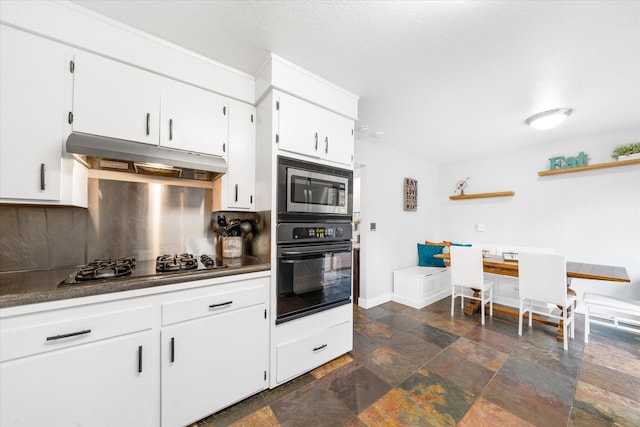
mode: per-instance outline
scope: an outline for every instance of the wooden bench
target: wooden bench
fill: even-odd
[[[625,315],[640,316],[640,301],[628,300],[624,300],[599,294],[591,293],[585,293],[583,297],[583,301],[586,305],[585,322],[585,343],[588,343],[588,336],[590,332],[590,324],[592,323],[630,332],[640,334],[640,320],[624,317]]]

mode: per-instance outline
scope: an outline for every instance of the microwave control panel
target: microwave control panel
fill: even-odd
[[[303,239],[340,239],[345,237],[345,232],[344,227],[340,226],[334,227],[297,227],[293,228],[293,233],[292,237],[294,240]]]

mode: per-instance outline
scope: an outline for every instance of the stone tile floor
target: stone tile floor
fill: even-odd
[[[584,344],[584,317],[578,314],[575,339],[570,341],[568,353],[555,338],[555,328],[540,324],[524,329],[522,338],[517,335],[517,318],[496,314],[481,327],[479,313],[467,318],[458,308],[454,317],[450,316],[450,297],[419,310],[391,302],[367,310],[354,307],[354,346],[353,351],[273,390],[267,390],[196,423],[191,427],[230,426],[451,426],[636,426],[640,426],[640,336],[597,326],[593,327],[589,344]]]

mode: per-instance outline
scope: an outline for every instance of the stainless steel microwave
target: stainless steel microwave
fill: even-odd
[[[352,215],[352,201],[353,171],[282,157],[278,158],[278,222],[299,220],[306,221],[343,220],[351,223]]]

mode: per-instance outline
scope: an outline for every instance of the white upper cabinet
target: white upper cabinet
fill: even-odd
[[[354,121],[341,115],[326,111],[324,122],[325,136],[322,147],[326,159],[347,165],[353,165],[354,155]]]
[[[256,153],[255,147],[256,129],[256,108],[251,105],[237,101],[231,100],[229,106],[229,135],[228,158],[228,169],[226,174],[221,176],[216,182],[217,196],[214,202],[213,211],[227,210],[246,210],[251,211],[255,210],[255,175]]]
[[[276,140],[279,149],[317,158],[347,165],[352,166],[354,149],[353,128],[354,121],[285,93],[278,92],[276,96],[276,107],[278,115],[278,129]]]
[[[161,78],[149,72],[95,55],[79,51],[75,55],[73,110],[73,131],[157,145],[159,141],[160,97]]]
[[[228,140],[228,98],[115,61],[85,52],[78,52],[75,56],[74,68],[73,131],[168,147],[193,152],[225,157]]]
[[[65,74],[69,72],[65,65],[65,46],[1,25],[0,33],[0,198],[9,199],[52,201],[60,200],[61,164],[62,159]]]
[[[162,82],[161,101],[161,116],[160,145],[194,152],[211,154],[226,157],[229,124],[228,119],[229,100],[225,97],[165,78]]]
[[[279,117],[278,126],[278,134],[276,140],[279,149],[310,156],[319,157],[321,152],[320,143],[321,136],[319,127],[318,112],[322,112],[322,109],[300,99],[284,93],[279,93],[276,97],[276,108]]]

